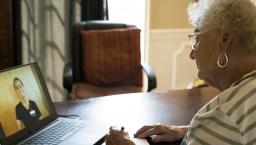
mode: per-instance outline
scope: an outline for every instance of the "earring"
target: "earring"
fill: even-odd
[[[228,64],[229,59],[228,58],[226,53],[224,52],[220,54],[217,60],[217,66],[220,68],[225,68]],[[224,54],[225,62],[222,66],[220,63],[220,59],[222,55],[223,54]]]

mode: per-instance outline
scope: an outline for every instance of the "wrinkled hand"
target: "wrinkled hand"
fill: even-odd
[[[110,132],[109,133],[106,137],[106,145],[134,145],[136,144],[132,141],[127,132],[126,133],[123,129],[119,130],[112,128],[110,128]]]
[[[152,141],[155,142],[168,142],[175,141],[181,139],[185,136],[186,132],[187,132],[188,126],[170,126],[158,124],[157,125],[145,126],[144,126],[137,131],[135,135],[135,137],[142,139],[143,138],[150,136],[152,137]]]

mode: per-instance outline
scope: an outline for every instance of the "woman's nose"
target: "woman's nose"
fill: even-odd
[[[196,51],[192,50],[191,51],[189,56],[193,61],[195,57],[194,56],[194,52]]]

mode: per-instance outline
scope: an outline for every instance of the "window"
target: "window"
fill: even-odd
[[[140,30],[141,28],[141,48],[142,60],[144,59],[144,55],[145,49],[144,50],[145,42],[145,30],[146,18],[145,20],[146,14],[146,0],[108,0],[109,19],[111,21],[122,22],[124,23],[136,25]]]

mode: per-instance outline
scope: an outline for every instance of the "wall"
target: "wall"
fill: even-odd
[[[192,0],[151,0],[150,9],[150,29],[176,29],[187,28],[191,28],[191,26],[188,22],[187,19],[187,7],[189,3]]]
[[[150,64],[156,72],[158,85],[157,89],[154,91],[164,91],[172,89],[178,89],[187,88],[196,77],[197,71],[196,67],[193,61],[189,59],[189,54],[191,49],[187,39],[187,34],[193,32],[193,28],[188,22],[187,11],[187,7],[190,1],[191,0],[151,0],[150,7],[150,23],[149,40],[148,59]]]

